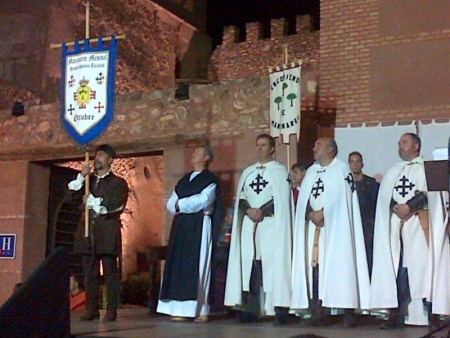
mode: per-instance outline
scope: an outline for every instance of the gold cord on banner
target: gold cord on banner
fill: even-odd
[[[288,44],[284,44],[283,47],[283,52],[279,59],[277,61],[275,66],[268,69],[269,73],[272,73],[283,68],[287,68],[290,62],[290,67],[294,67],[298,65],[301,66],[304,60],[291,57],[292,58],[289,57],[288,48]]]

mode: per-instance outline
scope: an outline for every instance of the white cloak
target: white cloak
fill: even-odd
[[[390,206],[394,188],[403,170],[413,162],[415,170],[411,170],[411,177],[416,185],[414,190],[427,191],[423,159],[419,157],[411,161],[402,161],[389,168],[381,183],[378,197],[375,224],[374,241],[374,255],[372,281],[370,295],[370,309],[398,308],[396,281],[400,254],[400,230],[403,239],[404,251],[403,255],[404,261],[403,265],[408,268],[410,291],[412,301],[426,299],[433,302],[432,312],[436,314],[450,314],[450,275],[450,258],[448,236],[447,231],[448,213],[445,209],[445,204],[449,193],[433,192],[428,193],[428,200],[430,231],[430,248],[427,244],[418,217],[413,215],[401,226],[401,221],[395,214],[391,213]],[[424,324],[423,320],[419,314],[416,318],[409,318],[406,323],[413,324]],[[412,308],[408,309],[413,312]]]
[[[262,244],[272,246],[271,272],[272,280],[264,284],[264,291],[271,290],[272,307],[289,307],[291,292],[290,278],[291,274],[291,267],[292,239],[291,235],[292,229],[291,225],[293,217],[293,206],[291,190],[288,180],[288,172],[283,165],[274,160],[263,165],[273,189],[274,211],[274,216],[266,219],[273,224],[273,232],[270,243]],[[248,216],[244,215],[239,209],[239,201],[243,187],[248,176],[258,170],[261,164],[257,163],[244,170],[238,185],[233,222],[224,302],[226,306],[242,305],[242,292],[248,290],[248,282],[250,278],[250,271],[246,270],[242,261],[241,244],[241,235],[244,218],[249,220]],[[252,205],[252,201],[248,201],[252,207],[256,208],[262,205]],[[250,241],[246,244],[252,248],[254,244]],[[263,263],[263,275],[264,273],[264,261]]]
[[[309,305],[309,300],[312,296],[312,268],[311,264],[312,248],[312,239],[314,235],[315,225],[311,222],[305,220],[305,215],[309,199],[319,171],[324,185],[323,197],[324,225],[321,229],[319,241],[319,282],[319,297],[324,307],[333,308],[344,308],[367,309],[369,304],[369,277],[359,205],[356,190],[352,190],[352,184],[348,182],[353,177],[347,163],[336,158],[327,166],[323,167],[318,164],[314,164],[308,169],[301,186],[296,210],[297,210],[294,226],[294,241],[292,287],[291,309],[306,309]]]

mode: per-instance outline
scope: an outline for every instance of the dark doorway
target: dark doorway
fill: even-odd
[[[80,209],[82,194],[74,194],[69,191],[68,187],[68,183],[77,177],[78,171],[70,168],[52,165],[50,175],[48,210],[48,221],[47,238],[46,257],[55,249],[62,246],[67,248],[69,253],[70,275],[81,275],[81,260],[79,256],[73,254],[74,236],[82,215],[82,210]]]

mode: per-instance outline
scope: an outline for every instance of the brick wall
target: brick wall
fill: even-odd
[[[336,109],[336,126],[365,123],[374,124],[381,122],[388,124],[398,121],[403,121],[450,118],[450,99],[441,88],[447,88],[450,80],[450,23],[446,17],[450,9],[448,2],[436,1],[427,1],[416,4],[412,2],[395,2],[384,0],[322,0],[321,6],[320,67],[320,104],[323,109]]]

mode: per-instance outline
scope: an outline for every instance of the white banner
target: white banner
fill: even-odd
[[[286,67],[282,69],[277,67],[275,71],[270,74],[270,135],[273,137],[280,137],[282,143],[289,144],[289,135],[296,134],[298,142],[300,130],[301,93],[301,65],[291,64],[290,68]]]
[[[99,52],[87,52],[80,54],[66,57],[66,84],[65,93],[66,111],[65,118],[81,136],[92,127],[102,120],[107,110],[107,87],[109,54],[108,50]]]

